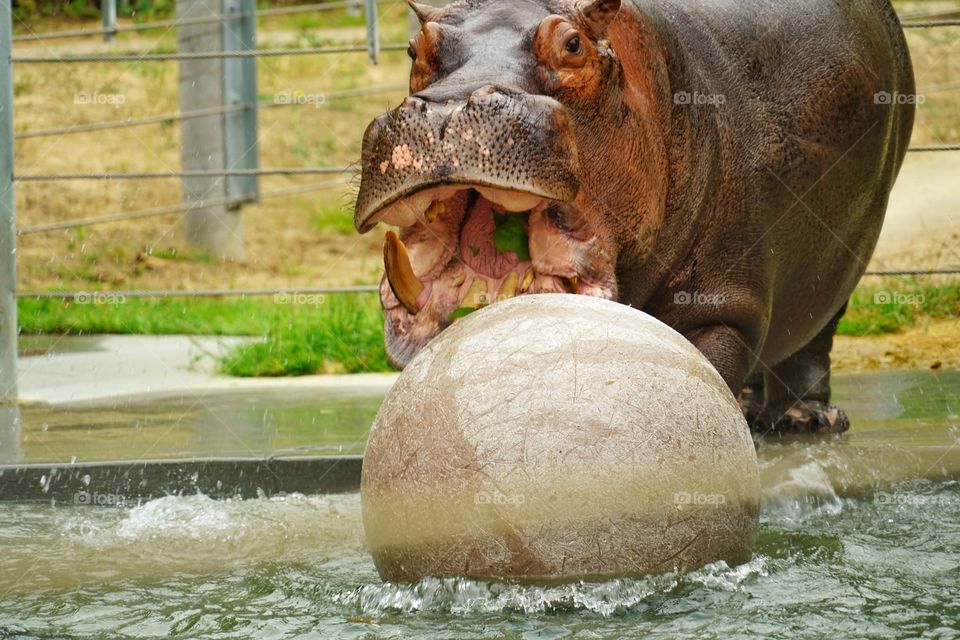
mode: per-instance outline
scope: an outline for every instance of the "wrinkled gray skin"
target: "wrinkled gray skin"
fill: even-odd
[[[915,109],[909,100],[875,100],[877,93],[909,96],[915,93],[911,62],[896,15],[887,0],[635,0],[466,0],[422,17],[425,27],[416,49],[410,99],[370,125],[364,139],[361,185],[355,220],[359,230],[372,228],[384,206],[438,184],[490,185],[544,197],[557,236],[568,240],[571,270],[559,269],[539,289],[545,291],[577,274],[581,293],[611,298],[646,311],[679,331],[707,356],[739,399],[755,430],[840,432],[848,428],[847,416],[830,404],[829,356],[836,324],[874,249],[891,189],[909,143]],[[400,366],[449,323],[438,309],[412,314],[400,307],[384,283],[388,352]],[[413,249],[434,230],[421,225],[399,236]],[[390,164],[392,151],[404,145],[419,165]],[[573,29],[583,42],[575,65],[564,48]],[[562,16],[558,54],[551,53],[552,14]],[[494,158],[509,158],[504,165],[485,161],[474,145],[478,136]],[[451,121],[469,122],[471,137],[448,135]]]

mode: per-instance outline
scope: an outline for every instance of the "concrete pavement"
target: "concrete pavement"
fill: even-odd
[[[216,359],[232,348],[251,339],[227,337],[140,336],[93,336],[89,337],[64,337],[56,343],[51,353],[20,358],[18,362],[19,395],[22,402],[56,405],[101,401],[119,397],[157,396],[163,398],[186,392],[210,391],[319,388],[330,390],[340,388],[381,390],[385,393],[396,378],[396,374],[375,374],[256,379],[236,378],[216,374]]]

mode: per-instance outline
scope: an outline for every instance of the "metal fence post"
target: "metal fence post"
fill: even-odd
[[[369,58],[371,64],[378,65],[380,60],[380,41],[378,17],[377,6],[377,0],[365,0],[365,19],[367,31],[367,43]]]
[[[117,25],[117,0],[101,0],[101,9],[103,25],[103,29],[115,29]],[[108,43],[113,42],[116,35],[116,31],[110,31],[103,34],[103,42]]]
[[[228,259],[242,259],[244,251],[242,236],[242,221],[238,207],[229,207],[222,203],[227,197],[227,181],[225,176],[185,177],[182,182],[184,204],[192,206],[184,215],[184,231],[189,242],[215,258]],[[228,170],[226,143],[227,129],[224,113],[182,121],[181,126],[182,170],[216,172]],[[180,112],[219,108],[225,105],[224,58],[179,60]],[[184,53],[222,51],[224,26],[219,20],[179,25],[177,32],[178,51]],[[221,0],[177,0],[177,19],[215,17],[221,14]],[[212,201],[222,201],[221,204],[206,204]]]
[[[257,59],[251,58],[227,58],[223,60],[223,93],[227,106],[247,105],[244,109],[225,114],[224,121],[226,164],[227,169],[259,169],[257,71]],[[224,20],[222,24],[223,51],[256,51],[256,0],[223,0],[222,14],[226,15],[242,13],[244,17],[238,20]],[[245,176],[228,176],[226,185],[227,197],[242,199],[247,202],[259,202],[259,177],[255,175]]]
[[[14,189],[13,185],[14,165],[13,86],[12,63],[12,0],[0,0],[0,404],[11,404],[17,401],[17,344],[18,334],[16,297],[16,234]]]

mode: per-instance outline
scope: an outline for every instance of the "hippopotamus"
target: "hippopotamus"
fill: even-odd
[[[850,426],[846,414],[830,402],[830,353],[838,323],[876,245],[891,189],[906,153],[913,126],[915,82],[902,28],[889,0],[465,0],[438,9],[408,0],[422,27],[410,43],[410,92],[400,105],[374,120],[364,134],[354,222],[360,234],[383,222],[398,229],[386,231],[381,295],[388,357],[401,369],[436,335],[471,311],[513,296],[538,293],[566,293],[610,299],[643,310],[678,331],[706,356],[738,399],[752,429],[762,432],[843,432]]]

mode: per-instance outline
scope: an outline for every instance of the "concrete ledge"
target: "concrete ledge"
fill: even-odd
[[[310,495],[360,491],[362,455],[282,458],[227,458],[181,459],[93,463],[0,465],[0,502],[52,502],[96,506],[134,506],[139,502],[171,495],[190,495],[201,493],[215,499],[235,498],[248,499],[295,493]],[[813,495],[827,495],[863,499],[900,482],[921,479],[937,482],[960,479],[960,450],[955,446],[934,446],[903,448],[888,446],[848,447],[822,442],[812,442],[801,446],[785,447],[764,446],[760,452],[760,478],[765,501],[790,500]]]
[[[127,462],[9,465],[0,466],[0,502],[52,502],[97,506],[132,506],[139,502],[170,495],[201,494],[218,499],[235,497],[244,499],[292,493],[315,494],[359,491],[362,460],[362,455],[291,458],[154,460],[133,463]]]

